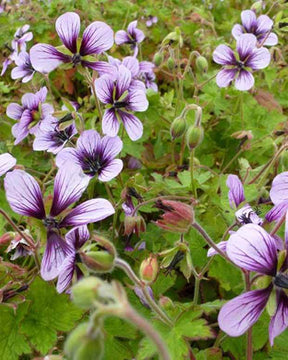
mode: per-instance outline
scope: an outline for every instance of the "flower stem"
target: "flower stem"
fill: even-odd
[[[201,280],[198,275],[197,277],[195,277],[194,291],[193,304],[196,305],[197,305],[198,301],[199,294],[200,282]]]
[[[190,153],[190,161],[189,165],[190,169],[191,188],[193,196],[194,196],[196,200],[197,197],[197,194],[196,189],[194,185],[194,149],[192,149]]]

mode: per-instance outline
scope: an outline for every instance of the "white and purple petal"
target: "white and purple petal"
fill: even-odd
[[[244,31],[243,27],[239,24],[235,24],[232,29],[232,36],[237,40],[244,32]]]
[[[276,205],[283,202],[284,201],[288,200],[288,171],[278,174],[273,180],[270,192],[270,197],[274,205],[275,204]]]
[[[107,182],[111,180],[117,176],[121,172],[123,167],[123,163],[122,160],[118,159],[114,159],[114,160],[108,162],[108,164],[107,164],[99,170],[99,172],[98,179],[103,182]]]
[[[246,61],[245,65],[253,69],[253,70],[257,70],[266,68],[269,64],[271,60],[271,55],[268,49],[267,49],[263,47],[259,48],[255,48],[252,52],[248,59]]]
[[[126,131],[128,135],[132,141],[135,141],[141,138],[143,134],[143,125],[141,121],[134,115],[130,113],[120,110],[118,112],[120,116]]]
[[[108,75],[104,75],[97,79],[94,82],[96,94],[100,101],[105,104],[113,104],[113,97],[114,83],[113,78],[112,78]]]
[[[252,33],[253,31],[253,29],[255,29],[257,25],[256,16],[255,12],[251,10],[245,10],[241,12],[241,17],[242,23],[247,33]]]
[[[68,243],[70,247],[76,250],[80,249],[84,244],[85,242],[89,240],[90,236],[90,234],[87,226],[85,225],[71,229],[65,236],[65,239],[67,243]]]
[[[238,71],[237,69],[223,69],[219,71],[216,77],[216,82],[217,84],[220,88],[229,86],[236,76]]]
[[[75,266],[76,254],[74,253],[75,254],[70,254],[66,256],[61,265],[58,272],[59,274],[56,288],[58,293],[61,293],[65,291],[70,285],[72,281],[74,272],[75,270]]]
[[[24,109],[23,107],[16,103],[13,103],[9,104],[6,110],[6,115],[10,118],[16,120],[20,120],[21,117],[23,113]]]
[[[6,172],[16,165],[17,160],[10,154],[9,153],[5,153],[0,155],[0,176],[4,175]]]
[[[234,53],[231,48],[227,46],[222,44],[222,45],[217,46],[213,53],[213,61],[221,65],[236,65],[236,59]]]
[[[82,40],[80,48],[80,55],[83,56],[96,54],[100,54],[108,50],[113,46],[114,40],[113,31],[110,26],[103,22],[95,21],[88,26],[84,31]]]
[[[236,46],[237,50],[239,54],[240,60],[244,63],[247,58],[247,57],[251,55],[254,49],[256,48],[257,44],[257,39],[255,35],[251,34],[243,34],[237,39]]]
[[[227,179],[226,184],[229,189],[228,195],[229,201],[231,208],[237,208],[244,200],[245,202],[244,189],[242,183],[238,177],[239,176],[233,175],[229,175]]]
[[[272,208],[265,216],[265,219],[269,222],[280,220],[283,215],[288,211],[288,200],[284,200],[283,202],[279,203]]]
[[[73,12],[68,12],[57,18],[55,26],[58,34],[58,35],[65,46],[74,54],[77,52],[77,39],[79,35],[80,29],[80,18],[78,14]]]
[[[227,242],[228,241],[222,241],[216,244],[216,245],[221,251],[225,253],[226,252]],[[219,255],[219,254],[214,248],[210,248],[207,253],[207,257],[216,256],[214,255]]]
[[[106,109],[103,116],[102,123],[102,129],[103,133],[112,137],[116,136],[118,134],[120,125],[115,111],[112,107],[111,109]]]
[[[249,71],[245,70],[240,70],[240,71],[235,81],[235,85],[236,89],[241,90],[239,91],[244,91],[248,90],[252,88],[254,84],[254,78],[252,74]]]
[[[282,289],[281,291],[277,291],[277,307],[276,312],[272,318],[271,319],[269,327],[269,338],[271,346],[273,346],[275,337],[281,334],[288,326],[288,300],[287,296]]]

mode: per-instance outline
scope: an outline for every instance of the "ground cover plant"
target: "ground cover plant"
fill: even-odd
[[[53,1],[1,1],[0,13],[1,76],[0,189],[0,359],[90,360],[99,359],[136,360],[155,359],[171,360],[286,359],[288,350],[288,154],[287,150],[288,72],[287,60],[288,6],[286,1],[119,1]]]

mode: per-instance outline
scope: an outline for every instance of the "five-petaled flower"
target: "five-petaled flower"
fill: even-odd
[[[22,82],[25,83],[29,82],[32,79],[35,72],[34,68],[32,66],[29,54],[25,51],[21,51],[23,52],[19,53],[15,60],[16,67],[12,69],[11,74],[11,78],[13,79],[17,79],[22,78]]]
[[[269,50],[263,47],[257,48],[257,38],[251,34],[242,34],[237,40],[236,48],[238,53],[234,53],[232,49],[225,45],[219,45],[213,53],[213,60],[217,63],[224,66],[218,73],[216,77],[216,82],[219,87],[226,87],[230,85],[233,80],[235,80],[235,87],[239,90],[243,91],[251,89],[254,84],[254,78],[251,71],[263,69],[269,65],[271,57]]]

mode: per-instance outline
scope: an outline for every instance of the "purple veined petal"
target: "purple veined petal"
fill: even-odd
[[[5,153],[0,155],[0,176],[2,176],[4,174],[14,166],[15,166],[17,161],[12,155],[8,153]]]
[[[254,70],[262,69],[266,68],[269,64],[271,60],[271,55],[268,49],[263,47],[259,48],[255,48],[252,53],[247,60],[245,65],[253,69]]]
[[[77,150],[73,148],[68,147],[66,148],[61,150],[57,155],[55,160],[56,164],[57,167],[61,167],[65,165],[68,162],[74,163],[79,166],[81,166],[81,163],[77,154]]]
[[[2,65],[2,70],[0,75],[3,76],[5,73],[9,65],[12,64],[13,61],[9,58],[8,58],[6,59],[5,59]]]
[[[68,288],[72,281],[74,272],[75,270],[75,254],[71,254],[67,256],[66,256],[62,263],[58,272],[59,272],[57,284],[56,288],[58,293],[62,293],[63,292]]]
[[[258,319],[262,313],[265,308],[267,302],[272,289],[272,285],[267,288],[263,289],[250,291],[239,296],[227,302],[221,309],[219,313],[218,318],[219,327],[231,337],[236,337],[241,335],[245,333]]]
[[[236,40],[244,33],[243,28],[240,24],[235,24],[232,29],[232,35]]]
[[[146,94],[146,87],[144,83],[142,81],[138,80],[132,79],[129,89],[129,93],[131,91],[142,91],[146,97],[145,92]]]
[[[284,200],[283,202],[279,203],[272,208],[265,216],[265,219],[269,222],[275,221],[280,219],[285,213],[288,209],[288,200]]]
[[[103,133],[112,137],[116,136],[118,134],[120,125],[114,109],[112,108],[110,109],[106,109],[103,116],[102,123],[102,129]]]
[[[145,307],[150,308],[150,307],[145,297],[142,288],[138,286],[134,286],[134,288],[133,289],[136,295],[139,299],[140,301]],[[154,297],[152,289],[150,286],[147,286],[146,288],[151,298],[154,299]]]
[[[11,78],[14,80],[21,78],[23,78],[28,75],[30,76],[32,71],[33,74],[35,72],[32,70],[28,70],[18,66],[18,67],[13,68],[11,72]]]
[[[90,236],[90,234],[87,225],[83,225],[72,229],[65,235],[65,239],[67,243],[68,243],[70,247],[76,250],[80,249],[84,244],[85,242],[89,240]]]
[[[122,64],[131,72],[132,77],[136,77],[138,74],[140,69],[139,65],[139,61],[134,57],[130,56],[123,58]]]
[[[227,245],[226,251],[228,256],[237,266],[250,271],[255,271],[267,275],[274,276],[277,268],[277,248],[275,239],[268,234],[261,226],[253,224],[245,224],[240,229],[230,236]]]
[[[116,45],[121,45],[125,43],[129,43],[131,40],[128,35],[126,31],[122,30],[120,30],[116,32],[115,37],[115,41]]]
[[[231,48],[225,45],[220,45],[214,50],[213,55],[213,61],[221,65],[236,65],[236,59],[234,53]]]
[[[17,169],[7,173],[4,179],[4,185],[7,199],[12,210],[18,214],[22,215],[36,218],[41,219],[45,219],[45,212],[41,190],[39,185],[35,179],[30,175],[24,171]]]
[[[278,174],[273,180],[270,192],[270,197],[273,203],[276,205],[283,202],[283,201],[288,200],[288,171]]]
[[[121,64],[121,61],[118,59],[108,55],[108,60],[109,64],[110,64],[118,69],[118,68]]]
[[[244,200],[245,202],[244,189],[242,183],[238,177],[239,176],[233,175],[229,175],[227,179],[226,184],[229,189],[228,197],[231,208],[237,208]]]
[[[239,54],[240,60],[244,62],[248,56],[250,56],[257,45],[257,37],[252,34],[243,34],[237,39],[236,46],[237,50]]]
[[[106,218],[111,215],[115,212],[114,208],[108,200],[98,198],[100,199],[93,199],[86,201],[75,208],[71,210],[71,212],[64,218],[60,224],[61,227],[88,225],[86,224],[97,222]]]
[[[23,95],[21,100],[24,107],[30,110],[37,110],[39,105],[40,101],[37,95],[32,93],[31,93],[27,93]]]
[[[145,38],[145,35],[143,31],[139,29],[135,28],[137,29],[134,29],[134,36],[135,40],[137,43],[141,43]]]
[[[257,23],[256,20],[256,16],[254,11],[250,10],[245,10],[241,12],[241,17],[242,23],[245,29],[248,33],[252,32],[253,28],[255,28]]]
[[[82,169],[78,166],[72,163],[68,163],[59,168],[54,181],[54,189],[53,200],[50,215],[54,217],[61,213],[64,210],[73,203],[79,200],[83,193],[86,189],[89,183],[89,177],[82,173]]]
[[[217,84],[220,88],[229,86],[236,76],[238,71],[237,69],[223,69],[219,71],[216,77],[216,82]]]
[[[245,205],[235,212],[235,216],[239,223],[243,225],[249,223],[247,222],[252,223],[258,225],[262,225],[263,223],[263,219],[261,219],[249,204],[245,204]]]
[[[22,78],[22,83],[27,83],[32,80],[33,77],[35,73],[35,71],[31,72],[30,74],[28,74]]]
[[[115,160],[110,161],[105,167],[100,170],[99,174],[98,179],[103,182],[107,182],[111,180],[116,177],[120,173],[123,168],[123,164],[122,160],[118,159],[113,159]]]
[[[275,337],[276,337],[282,333],[288,326],[288,300],[287,295],[283,292],[285,291],[279,290],[281,291],[277,291],[277,308],[276,312],[272,318],[271,319],[269,327],[269,338],[271,346],[273,346]]]
[[[235,85],[236,89],[241,90],[239,91],[244,91],[248,90],[252,88],[254,84],[254,78],[252,74],[249,71],[245,70],[240,70],[240,71],[235,81]]]
[[[6,115],[10,118],[15,120],[19,120],[21,117],[24,110],[23,107],[16,103],[12,103],[10,104],[9,104],[6,110]]]
[[[54,47],[50,45],[46,44],[38,44],[33,46],[30,50],[30,57],[33,68],[37,71],[41,73],[46,74],[52,71],[56,68],[63,63],[68,63],[72,61],[71,56],[63,54]]]
[[[112,65],[104,61],[97,61],[93,62],[84,60],[81,61],[82,66],[90,68],[98,72],[99,76],[102,76],[106,74],[113,76],[115,73],[115,67]]]
[[[33,118],[31,113],[29,110],[25,110],[22,115],[20,121],[12,127],[12,133],[15,138],[16,138],[14,144],[16,145],[22,141],[22,140],[28,136],[29,132],[29,126],[32,121],[33,123]]]
[[[96,94],[100,101],[105,104],[113,104],[113,97],[114,83],[113,78],[112,78],[108,75],[104,75],[97,79],[94,82]]]
[[[132,87],[131,89],[131,86],[129,90],[128,105],[126,106],[127,110],[129,110],[141,112],[146,111],[149,105],[145,92],[141,90],[139,92],[139,87],[136,88]]]
[[[45,86],[41,88],[40,89],[38,92],[37,91],[35,95],[37,96],[38,100],[38,101],[43,103],[46,99],[48,92],[48,90],[46,86]]]
[[[128,91],[132,78],[131,73],[129,69],[122,65],[120,65],[118,71],[118,73],[116,85],[116,93],[115,97],[117,101],[123,94],[127,89]]]
[[[139,29],[137,29],[137,25],[138,21],[136,20],[135,20],[128,25],[127,30],[128,34],[138,43],[142,42],[144,40],[145,36],[143,32]]]
[[[73,12],[67,12],[59,17],[56,21],[55,27],[58,34],[58,35],[65,46],[74,54],[77,52],[77,39],[79,35],[80,29],[80,18],[78,14]]]
[[[216,246],[225,253],[226,251],[227,241],[222,241],[218,243],[217,242]],[[214,248],[210,248],[207,253],[207,257],[209,257],[214,256],[219,254]]]
[[[140,72],[149,73],[154,71],[152,70],[156,67],[155,66],[152,62],[146,61],[141,61],[139,64],[139,70]]]
[[[273,21],[266,15],[260,15],[257,19],[257,28],[256,30],[257,34],[265,33],[270,32],[273,26]]]
[[[97,54],[100,54],[109,49],[113,46],[114,40],[114,35],[113,31],[110,26],[103,22],[95,21],[88,26],[84,31],[82,40],[79,52],[81,56]]]
[[[66,242],[62,239],[60,235],[53,231],[49,231],[47,235],[47,242],[45,251],[42,259],[41,266],[41,271],[40,269],[41,276],[45,281],[49,281],[55,279],[59,275],[59,271],[64,260],[68,255],[72,253],[72,251]]]
[[[124,125],[126,131],[128,135],[132,141],[135,141],[141,138],[143,134],[143,126],[142,122],[134,115],[120,110],[118,112]]]
[[[121,139],[117,136],[116,137],[104,136],[101,140],[101,148],[102,152],[103,160],[109,160],[107,161],[114,159],[121,151],[123,147],[123,143]]]
[[[278,41],[278,36],[274,33],[270,33],[264,42],[264,44],[262,45],[269,46],[273,46],[277,45]]]
[[[90,129],[91,130],[86,130],[82,132],[77,141],[77,146],[78,152],[84,157],[88,156],[87,155],[87,154],[92,157],[97,153],[99,152],[101,144],[101,138],[99,134],[96,130]]]

